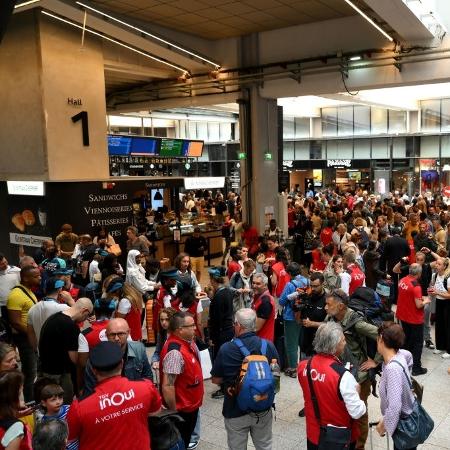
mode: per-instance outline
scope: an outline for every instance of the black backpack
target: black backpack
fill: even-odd
[[[354,291],[349,300],[348,306],[362,316],[364,320],[378,327],[383,323],[383,306],[379,295],[372,289],[368,287],[359,287]]]
[[[172,411],[168,410],[162,410],[161,412],[148,418],[148,426],[150,433],[152,450],[165,450],[170,449],[176,445],[181,439],[181,435],[175,423],[185,422],[183,418]]]

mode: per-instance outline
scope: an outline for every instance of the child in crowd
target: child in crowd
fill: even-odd
[[[62,387],[53,380],[45,378],[38,380],[35,384],[35,397],[37,402],[40,402],[41,408],[36,411],[36,422],[41,422],[56,419],[66,420],[67,415],[70,408],[70,405],[63,404],[63,399],[64,391]],[[76,441],[67,445],[66,449],[71,450],[78,450],[78,442]]]

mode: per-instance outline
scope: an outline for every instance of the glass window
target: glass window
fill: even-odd
[[[227,150],[226,145],[218,144],[208,145],[209,155],[209,160],[212,161],[221,161],[226,160],[227,152]]]
[[[348,106],[344,107],[338,107],[338,136],[349,136],[353,135],[353,106]]]
[[[226,142],[230,140],[231,140],[232,124],[230,123],[225,123],[227,122],[223,123],[220,123],[220,135],[219,137],[220,141]]]
[[[450,99],[442,99],[441,102],[441,131],[450,131]]]
[[[440,131],[440,100],[429,100],[425,101],[421,101],[421,131]]]
[[[354,135],[370,135],[370,107],[366,106],[356,105],[354,107]]]
[[[203,149],[202,156],[198,158],[198,161],[209,161],[209,155],[208,146],[205,145]]]
[[[189,121],[188,124],[188,133],[189,133],[188,137],[191,139],[197,139],[197,123],[193,121]]]
[[[336,159],[339,157],[338,154],[338,141],[330,140],[331,141],[326,141],[326,158],[329,159]]]
[[[345,140],[342,140],[338,141],[338,145],[337,158],[342,159],[342,158],[347,159],[352,159],[353,157],[353,140],[349,139]]]
[[[294,142],[288,142],[284,141],[283,144],[283,160],[293,160],[295,159],[294,150]]]
[[[310,142],[308,141],[298,141],[300,142],[295,142],[295,159],[298,160],[308,160],[310,156]]]
[[[407,114],[406,111],[389,110],[388,114],[389,128],[389,133],[405,133],[406,131]]]
[[[322,108],[321,112],[322,126],[322,134],[324,137],[333,136],[337,136],[337,108]]]
[[[178,135],[175,137],[182,138],[187,138],[186,133],[186,121],[182,120],[178,120],[177,122],[176,120],[176,130]]]
[[[388,139],[386,138],[376,138],[372,140],[372,159],[389,158],[389,152]]]
[[[421,139],[420,156],[423,157],[429,157],[438,158],[439,156],[439,136],[422,136]]]
[[[316,140],[310,142],[310,159],[325,159],[324,156],[324,151],[325,145],[322,145],[322,141],[316,141]]]
[[[355,139],[354,142],[354,158],[357,159],[370,159],[370,139]]]
[[[294,118],[292,117],[283,117],[283,138],[286,139],[291,139],[295,138],[295,125]]]
[[[450,136],[448,135],[444,135],[442,136],[441,137],[441,156],[444,157],[450,157]]]
[[[240,149],[240,144],[238,143],[229,143],[226,145],[227,151],[227,157],[228,161],[235,161],[239,159],[238,154],[241,150]]]
[[[406,138],[404,137],[400,137],[398,138],[394,138],[393,141],[393,158],[405,158],[406,156]]]
[[[299,117],[295,117],[295,137],[298,138],[309,138],[310,136],[310,118]]]
[[[208,126],[207,122],[197,122],[197,139],[208,141]]]
[[[383,134],[387,133],[387,110],[382,108],[371,107],[371,134]]]
[[[217,142],[220,141],[220,124],[216,122],[208,122],[207,124],[208,140],[213,142]]]
[[[420,137],[414,136],[409,136],[407,137],[406,138],[406,157],[418,157],[420,153]]]

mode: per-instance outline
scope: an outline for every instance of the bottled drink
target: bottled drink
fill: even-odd
[[[274,381],[274,389],[275,393],[278,393],[280,389],[280,384],[281,372],[280,367],[276,359],[272,359],[270,366]]]

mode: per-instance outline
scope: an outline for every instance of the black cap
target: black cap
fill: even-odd
[[[119,344],[113,342],[105,341],[99,343],[90,353],[89,359],[92,366],[96,369],[106,372],[112,370],[118,366],[121,361],[123,356],[121,348]]]
[[[178,273],[178,269],[174,267],[169,267],[167,268],[161,269],[160,273],[160,277],[163,278],[177,278]]]

